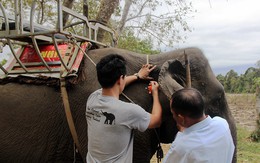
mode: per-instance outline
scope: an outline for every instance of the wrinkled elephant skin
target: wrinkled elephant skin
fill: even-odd
[[[0,137],[0,162],[73,162],[73,142],[67,122],[63,106],[60,90],[58,86],[46,86],[46,84],[30,84],[7,81],[0,83],[0,128],[1,132]],[[149,63],[157,65],[156,69],[150,75],[159,82],[161,89],[159,96],[163,107],[163,122],[160,128],[156,130],[160,138],[160,141],[164,143],[171,143],[177,132],[177,128],[170,112],[168,97],[175,91],[186,86],[186,79],[185,72],[184,49],[178,50],[156,55],[150,55],[149,59]],[[195,48],[186,48],[185,52],[189,58],[191,75],[191,82],[192,86],[201,92],[206,102],[206,113],[212,116],[220,116],[225,118],[229,123],[234,141],[236,143],[236,129],[234,121],[229,109],[227,103],[222,85],[218,82],[213,73],[207,60],[199,49]],[[95,66],[88,58],[84,58],[76,85],[71,84],[67,87],[71,109],[81,147],[85,156],[87,152],[87,126],[85,116],[85,105],[88,97],[92,92],[100,87],[97,81]],[[158,142],[155,130],[149,130],[143,133],[135,131],[134,154],[134,162],[148,162],[155,152]],[[119,54],[125,57],[127,61],[127,68],[128,74],[133,74],[137,72],[142,64],[146,63],[146,55],[142,55],[128,51],[112,48],[104,48],[106,49],[90,50],[88,53],[90,58],[96,63],[105,55],[113,53]],[[135,103],[138,104],[150,112],[152,107],[152,96],[147,92],[148,81],[138,81],[128,86],[123,93]],[[125,96],[121,96],[121,100],[128,101]]]

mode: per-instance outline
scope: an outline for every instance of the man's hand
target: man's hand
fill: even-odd
[[[160,126],[162,121],[162,109],[159,99],[158,91],[159,87],[159,84],[155,81],[150,81],[150,84],[152,88],[151,87],[152,91],[153,101],[153,106],[151,114],[151,118],[148,128],[155,128]]]
[[[150,81],[150,84],[149,84],[152,88],[151,89],[152,95],[155,96],[155,95],[158,96],[158,92],[159,86],[158,82],[154,81]]]
[[[150,72],[154,70],[156,66],[157,65],[146,64],[145,65],[144,64],[140,70],[139,69],[138,75],[140,79],[147,80],[152,80],[153,78],[149,76]]]

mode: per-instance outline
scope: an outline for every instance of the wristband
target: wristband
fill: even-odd
[[[137,77],[137,80],[140,80],[139,74],[137,73],[136,73],[133,75]]]

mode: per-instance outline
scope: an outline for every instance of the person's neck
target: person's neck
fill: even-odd
[[[118,99],[119,99],[119,97],[120,93],[116,90],[118,89],[110,88],[102,88],[102,95],[105,96],[109,96],[114,97]]]
[[[197,119],[193,119],[189,118],[188,117],[187,124],[188,122],[187,127],[189,127],[193,125],[202,121],[208,117],[204,114],[203,115],[203,116]]]

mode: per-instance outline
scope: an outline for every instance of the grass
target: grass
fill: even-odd
[[[240,126],[237,126],[237,137],[238,141],[237,148],[238,146],[237,153],[237,162],[240,163],[259,163],[260,161],[260,143],[254,142],[253,143],[250,139],[250,136],[251,132],[247,130],[247,129]]]

